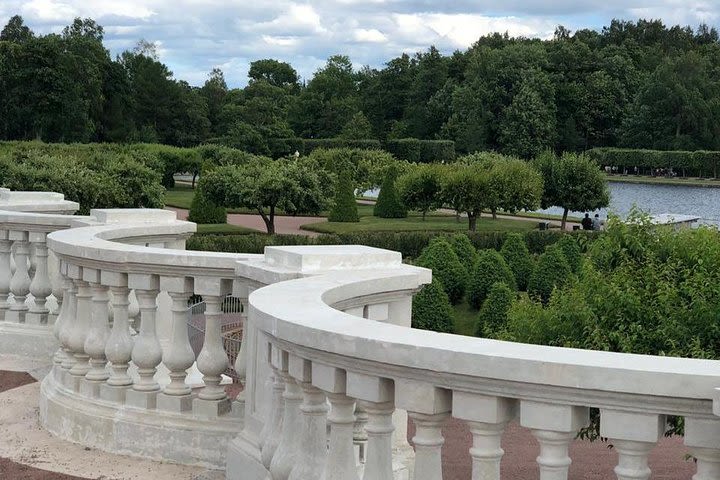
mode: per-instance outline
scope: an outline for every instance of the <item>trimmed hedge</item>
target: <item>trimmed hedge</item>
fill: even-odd
[[[419,266],[431,269],[433,272],[433,277],[438,280],[447,294],[452,304],[458,304],[462,299],[465,292],[467,281],[467,274],[465,269],[449,242],[443,239],[436,239],[430,243],[428,247],[424,249],[416,263]]]
[[[477,258],[478,253],[468,236],[462,233],[458,233],[449,238],[450,244],[464,268],[468,276],[472,273],[472,270]],[[444,237],[435,237],[438,238],[446,238]]]
[[[381,149],[381,145],[379,141],[374,139],[355,140],[339,138],[327,138],[323,139],[303,139],[303,154],[307,155],[316,149],[352,148],[358,149],[377,150]]]
[[[359,222],[359,216],[351,176],[345,171],[340,175],[336,184],[334,201],[328,217],[328,221],[333,222]]]
[[[509,233],[500,251],[514,275],[518,289],[522,291],[526,290],[529,279],[532,274],[534,267],[534,262],[523,235],[519,233]]]
[[[720,171],[720,151],[664,151],[640,149],[608,148],[595,148],[587,151],[587,155],[598,163],[600,167],[618,167],[620,174],[627,169],[628,173],[634,173],[634,167],[638,167],[640,174],[651,174],[653,169],[662,168],[671,168],[679,174],[692,176],[717,178]]]
[[[567,281],[572,272],[572,270],[563,252],[562,248],[558,245],[551,245],[546,250],[539,258],[534,271],[530,278],[528,285],[528,293],[530,297],[538,299],[544,303],[548,302],[553,291],[557,287],[562,287]]]
[[[267,139],[267,145],[272,158],[279,158],[293,155],[297,152],[302,155],[304,152],[304,148],[303,139],[298,137],[292,138],[273,138]]]
[[[498,251],[487,249],[479,252],[477,261],[474,267],[472,277],[468,285],[469,304],[476,309],[480,309],[488,294],[492,285],[498,282],[504,283],[513,290],[517,287],[513,274],[502,255]]]
[[[483,303],[479,313],[476,328],[476,336],[480,336],[491,337],[505,326],[507,322],[507,315],[515,297],[515,293],[505,282],[496,282],[491,286],[486,299]]]
[[[390,140],[386,141],[385,145],[385,149],[399,159],[417,163],[448,163],[456,159],[455,144],[453,141],[445,140],[423,140],[412,138],[404,138],[406,139]]]
[[[240,253],[262,253],[265,245],[326,245],[330,244],[347,245],[364,245],[401,252],[403,258],[415,259],[419,257],[423,249],[427,247],[434,238],[440,237],[450,239],[452,234],[446,232],[413,231],[409,232],[354,232],[338,234],[324,234],[314,238],[303,235],[275,235],[259,234],[210,235],[196,234],[188,240],[188,249]],[[564,234],[553,231],[532,231],[524,234],[531,253],[540,253],[548,245],[555,243],[564,235],[572,235],[592,241],[599,233],[578,231]],[[505,232],[470,232],[464,233],[478,250],[489,249],[500,250],[507,235]],[[543,246],[540,250],[533,247]]]
[[[382,184],[381,189],[373,210],[373,215],[382,218],[403,218],[407,217],[407,208],[403,205],[398,191],[396,186],[397,172],[394,167],[389,169]]]
[[[426,285],[414,296],[412,304],[412,322],[411,324],[413,328],[436,331],[437,332],[452,333],[454,329],[453,311],[450,302],[439,281],[433,279],[432,283]]]
[[[201,188],[198,188],[193,197],[189,211],[188,220],[200,224],[222,224],[227,223],[227,212],[225,208],[216,204],[206,197]]]

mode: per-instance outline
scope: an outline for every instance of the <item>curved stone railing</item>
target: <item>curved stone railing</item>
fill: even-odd
[[[537,460],[541,480],[566,479],[571,461],[567,449],[579,430],[589,424],[589,407],[600,408],[600,435],[608,438],[620,456],[615,471],[618,479],[649,479],[648,454],[664,433],[667,415],[684,417],[684,442],[698,462],[696,480],[720,479],[720,408],[716,387],[720,386],[720,362],[714,361],[622,354],[520,344],[407,329],[407,311],[392,306],[393,293],[411,292],[429,279],[421,269],[388,265],[383,268],[335,272],[274,284],[254,292],[250,297],[249,321],[259,339],[257,361],[266,364],[270,385],[258,381],[247,391],[245,431],[230,444],[226,478],[289,479],[312,478],[357,479],[385,479],[401,476],[396,463],[406,458],[416,480],[442,480],[440,451],[443,443],[441,426],[451,416],[466,422],[473,436],[472,479],[500,479],[501,440],[506,423],[514,419],[531,430],[542,450]],[[416,425],[414,460],[404,454],[392,434],[398,409],[405,409]],[[367,440],[364,459],[358,460],[353,424],[358,422],[358,405],[365,412]],[[372,321],[371,312],[380,310],[384,312]],[[330,426],[329,440],[325,430],[326,421]],[[259,406],[270,404],[265,412]]]
[[[587,425],[589,407],[600,408],[600,435],[609,438],[620,456],[616,470],[618,479],[648,479],[647,455],[663,433],[667,415],[684,417],[685,443],[697,460],[697,480],[720,479],[720,406],[716,392],[720,362],[620,354],[518,344],[410,329],[412,295],[431,279],[429,270],[402,264],[399,253],[359,246],[267,247],[264,256],[184,251],[184,241],[195,229],[194,224],[177,220],[172,212],[156,210],[96,210],[84,218],[56,214],[78,208],[54,196],[43,210],[32,197],[26,213],[18,200],[6,211],[2,199],[14,192],[0,192],[0,353],[9,351],[5,338],[45,338],[45,355],[53,356],[53,369],[41,384],[40,422],[55,435],[103,450],[226,469],[228,479],[441,479],[442,424],[451,416],[467,423],[473,436],[472,479],[498,479],[503,429],[513,418],[532,430],[542,449],[537,461],[541,480],[566,479],[569,465],[568,445],[579,429]],[[244,391],[234,403],[228,399],[220,379],[227,366],[219,322],[221,300],[230,293],[248,305],[241,352],[234,368],[244,377]],[[190,347],[184,321],[190,296],[201,295],[206,304],[206,333],[203,348],[197,358]],[[415,422],[414,451],[406,441],[407,415]],[[48,298],[58,298],[59,311]]]

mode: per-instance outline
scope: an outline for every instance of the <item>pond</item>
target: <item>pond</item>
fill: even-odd
[[[602,218],[606,218],[609,211],[624,218],[634,205],[642,210],[654,215],[666,213],[675,214],[694,215],[702,218],[701,223],[716,225],[720,225],[720,188],[699,187],[679,185],[638,184],[622,182],[609,182],[611,200],[609,208],[599,210],[591,214],[599,213]],[[562,215],[562,209],[554,207],[537,212],[558,215]],[[376,197],[380,189],[365,192],[365,196]],[[571,216],[582,217],[585,212],[570,212]]]
[[[664,214],[662,213],[693,215],[701,217],[701,223],[720,225],[720,188],[699,187],[678,185],[637,184],[621,182],[609,182],[611,197],[610,207],[593,213],[600,213],[601,218],[606,218],[609,211],[619,215],[622,217],[626,216],[634,205],[651,214]],[[559,208],[550,208],[539,212],[561,215],[563,210]],[[579,217],[583,215],[583,212],[571,212],[571,215]]]

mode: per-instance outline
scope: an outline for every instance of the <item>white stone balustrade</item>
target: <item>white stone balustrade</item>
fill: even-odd
[[[0,189],[0,353],[17,347],[53,358],[54,368],[41,384],[40,423],[53,434],[94,448],[226,469],[227,479],[442,480],[443,425],[452,417],[467,424],[474,440],[468,452],[474,480],[500,479],[501,441],[507,424],[514,421],[531,430],[541,449],[536,464],[541,480],[566,480],[572,460],[568,448],[578,430],[588,424],[588,407],[600,408],[600,434],[611,439],[618,457],[615,475],[620,480],[651,478],[647,457],[664,431],[667,415],[685,418],[685,444],[697,461],[695,480],[720,479],[720,362],[597,352],[518,344],[409,329],[413,294],[431,279],[428,270],[402,264],[398,253],[364,247],[268,247],[264,255],[251,255],[184,251],[184,241],[194,230],[194,224],[176,220],[174,212],[137,209],[97,210],[85,217],[66,216],[78,207],[53,194],[18,195]],[[243,344],[234,367],[244,375],[242,396],[231,404],[219,379],[228,366],[221,335],[222,299],[231,292],[244,299]],[[206,329],[203,347],[196,359],[187,337],[185,309],[191,295],[201,295],[206,305]],[[187,370],[195,363],[206,384],[193,392],[186,382]],[[407,447],[405,411],[415,425],[414,450]],[[135,311],[141,319],[129,326]],[[59,312],[54,298],[63,297]]]

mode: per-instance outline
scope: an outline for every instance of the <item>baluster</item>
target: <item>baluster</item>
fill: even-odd
[[[84,279],[89,280],[92,293],[92,320],[84,346],[86,352],[90,357],[89,361],[90,369],[84,378],[93,383],[93,395],[99,394],[99,382],[103,382],[109,378],[109,374],[106,369],[107,360],[105,354],[106,345],[110,334],[109,324],[108,287],[100,283],[101,271],[92,269],[84,269]]]
[[[161,289],[167,291],[172,301],[171,337],[169,346],[163,353],[163,364],[169,369],[170,383],[164,389],[158,400],[158,408],[180,412],[192,410],[191,388],[185,384],[186,370],[192,367],[195,357],[188,337],[187,322],[187,299],[192,293],[192,279],[161,277]]]
[[[79,379],[85,376],[90,369],[89,362],[89,355],[85,352],[84,347],[91,321],[92,313],[92,292],[90,288],[89,283],[81,279],[72,278],[77,288],[76,299],[77,303],[75,320],[71,325],[71,330],[69,336],[69,345],[73,353],[75,361],[69,373],[76,379],[76,388],[79,388]]]
[[[14,254],[15,270],[10,283],[10,290],[13,295],[13,301],[10,305],[5,319],[12,322],[21,323],[25,321],[25,317],[28,307],[25,303],[28,294],[31,281],[29,275],[28,267],[29,257],[29,251],[28,232],[14,231],[10,231],[9,239],[15,240],[14,246],[15,250]]]
[[[600,436],[607,437],[619,455],[618,464],[614,470],[619,480],[647,480],[651,473],[647,462],[649,453],[663,435],[665,422],[665,417],[661,415],[635,413],[612,410],[601,410]]]
[[[530,429],[540,444],[540,454],[537,458],[540,472],[540,480],[566,480],[571,460],[568,454],[569,444],[575,437],[578,430],[586,426],[589,422],[589,412],[587,408],[562,405],[558,405],[527,401],[522,401],[520,408],[521,425]]]
[[[354,413],[355,417],[355,420],[353,428],[353,441],[355,450],[356,462],[359,465],[364,464],[368,438],[365,428],[368,421],[368,414],[361,405],[356,404]]]
[[[321,480],[359,480],[354,457],[353,434],[355,400],[346,395],[346,371],[314,362],[312,366],[312,382],[314,386],[324,391],[327,395],[331,408],[328,420],[330,432],[328,453]]]
[[[413,439],[415,450],[415,459],[414,464],[415,480],[435,480],[442,479],[442,472],[441,453],[444,440],[441,431],[442,426],[448,417],[452,407],[452,399],[450,391],[438,388],[431,384],[412,380],[398,379],[395,384],[395,397],[396,405],[408,411],[408,415],[413,421],[416,427],[416,433]]]
[[[265,439],[262,444],[261,458],[264,466],[268,469],[279,443],[282,429],[284,406],[284,399],[282,398],[284,390],[284,382],[275,363],[271,363],[272,373],[272,402],[268,418],[261,433],[261,440]],[[272,348],[269,355],[272,357]]]
[[[10,263],[11,259],[11,253],[12,241],[8,239],[8,232],[3,230],[4,231],[0,231],[0,321],[6,320],[6,315],[10,304],[8,301],[10,290],[10,285],[12,277],[12,272]]]
[[[693,476],[693,480],[716,480],[720,478],[720,420],[701,418],[685,417],[684,441],[685,445],[689,448],[691,453],[697,460],[697,473]]]
[[[239,394],[238,399],[240,401],[244,401],[244,397],[245,391],[244,392],[247,364],[247,343],[246,339],[248,316],[247,308],[248,302],[247,297],[241,297],[240,301],[242,305],[243,309],[241,320],[242,335],[240,340],[241,344],[235,362],[233,366],[239,382],[243,387],[243,391]]]
[[[357,399],[367,416],[367,422],[364,428],[367,438],[363,479],[368,480],[393,480],[393,433],[395,429],[393,424],[394,400],[394,383],[389,379],[376,377],[352,372],[347,372],[347,394]]]
[[[67,319],[69,307],[69,301],[63,303],[58,299],[59,307],[57,317],[53,327],[53,334],[57,339],[60,346],[54,356],[53,361],[54,365],[61,366],[66,357],[66,349],[62,337],[62,331],[69,320]],[[62,289],[66,292],[55,297],[60,299],[65,298],[69,300],[69,291],[73,285],[72,281],[63,274],[61,274],[61,279]]]
[[[77,322],[77,289],[73,280],[69,275],[70,267],[63,262],[63,269],[66,276],[64,281],[66,288],[64,299],[65,311],[63,320],[59,328],[59,336],[61,347],[64,352],[64,357],[61,364],[62,370],[70,370],[75,363],[75,359],[72,352],[72,348],[70,345],[70,340],[74,327],[75,322]]]
[[[52,251],[49,251],[48,262],[48,268],[50,281],[52,288],[51,292],[55,299],[56,303],[56,308],[52,310],[48,316],[48,323],[55,324],[58,320],[63,308],[64,292],[65,288],[64,281],[64,276],[60,273],[61,263],[57,258]]]
[[[133,382],[127,372],[131,358],[133,346],[133,340],[130,334],[128,317],[129,293],[127,274],[103,271],[101,277],[102,284],[109,286],[112,297],[113,319],[112,329],[106,343],[105,352],[106,357],[111,363],[111,373],[106,384],[101,389],[101,397],[107,400],[118,402],[124,402],[127,389]]]
[[[220,320],[222,314],[220,306],[223,297],[216,295],[210,295],[203,293],[202,295],[206,305],[205,314],[205,335],[202,349],[197,358],[197,368],[203,375],[203,381],[206,385],[200,390],[198,398],[192,403],[196,414],[213,417],[230,412],[231,404],[225,392],[224,387],[220,386],[222,375],[227,369],[229,365],[228,359],[223,347]]]
[[[285,390],[283,394],[284,404],[283,422],[280,441],[270,465],[270,470],[273,480],[287,480],[297,460],[302,428],[302,420],[300,410],[300,405],[303,398],[300,387],[294,378],[288,373],[288,354],[282,351],[281,356],[282,367],[280,373],[285,385]]]
[[[472,480],[500,480],[500,463],[504,452],[501,446],[501,440],[506,424],[515,416],[516,402],[505,398],[487,396],[458,391],[454,391],[452,398],[452,413],[454,417],[467,421],[470,430],[473,436],[473,446],[469,449],[472,460]]]
[[[157,296],[159,292],[159,280],[157,276],[151,275],[129,274],[128,278],[129,286],[133,287],[138,301],[140,313],[140,329],[135,341],[131,355],[132,360],[137,367],[138,381],[134,383],[133,389],[126,392],[126,402],[137,407],[149,409],[156,407],[156,400],[160,387],[154,378],[162,358],[162,349],[157,336],[156,327]]]
[[[290,356],[289,369],[290,374],[299,382],[302,393],[302,403],[300,407],[302,426],[296,458],[296,463],[289,476],[289,480],[303,480],[320,478],[325,465],[327,454],[327,415],[328,411],[327,400],[324,393],[312,385],[312,371],[311,362],[295,356]]]
[[[29,287],[29,292],[34,296],[34,304],[30,307],[29,311],[26,315],[26,323],[38,325],[48,323],[48,318],[49,310],[46,305],[47,298],[52,292],[48,268],[48,248],[46,244],[46,233],[38,232],[30,232],[29,238],[34,250],[35,265],[35,269],[33,277]]]

